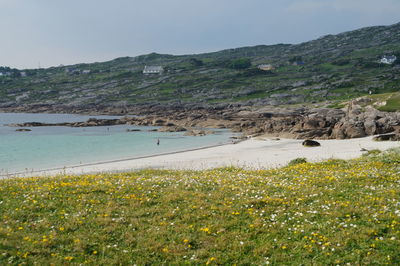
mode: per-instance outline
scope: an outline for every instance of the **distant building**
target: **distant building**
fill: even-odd
[[[70,74],[74,74],[78,75],[82,73],[81,72],[79,69],[72,67],[67,67],[65,70],[66,73]]]
[[[3,76],[4,75],[1,71],[0,74],[0,76]]]
[[[91,72],[91,70],[84,70],[83,69],[82,74],[90,74]]]
[[[26,77],[27,75],[27,73],[25,72],[20,72],[20,76],[22,77]]]
[[[143,69],[143,74],[162,74],[164,70],[162,66],[145,66],[144,71]]]
[[[385,64],[393,64],[397,59],[397,57],[395,55],[387,56],[386,55],[382,57],[379,62]]]
[[[300,66],[305,64],[305,62],[301,61],[296,61],[291,64],[295,66]]]
[[[262,65],[258,65],[258,69],[265,71],[270,71],[275,69],[272,65],[268,64],[260,64]]]

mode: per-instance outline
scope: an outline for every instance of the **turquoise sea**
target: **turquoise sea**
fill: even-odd
[[[66,127],[32,127],[30,132],[15,132],[17,128],[6,126],[6,124],[28,122],[49,122],[47,123],[85,121],[90,118],[118,118],[114,116],[92,116],[61,114],[37,114],[15,113],[0,113],[0,175],[19,172],[40,170],[116,160],[133,158],[164,153],[180,151],[227,143],[233,135],[229,130],[216,130],[216,134],[201,137],[183,136],[184,132],[174,133],[152,132],[148,131],[158,127],[149,127],[122,125],[117,126],[76,128]],[[141,129],[137,132],[127,132],[126,129]],[[157,146],[157,139],[161,141]]]

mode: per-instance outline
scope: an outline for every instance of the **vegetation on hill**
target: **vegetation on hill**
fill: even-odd
[[[400,55],[400,23],[391,26],[371,27],[335,35],[328,35],[316,40],[295,45],[281,44],[268,46],[264,45],[231,49],[205,54],[177,56],[152,53],[136,57],[123,57],[108,62],[54,67],[43,69],[24,70],[26,76],[13,75],[0,77],[0,107],[36,104],[81,106],[96,105],[112,105],[117,106],[153,104],[192,104],[239,103],[271,105],[319,102],[329,100],[346,100],[362,95],[394,92],[399,90],[399,64],[388,65],[377,63],[383,55]],[[166,71],[161,75],[143,75],[142,71],[145,65],[162,65]],[[276,68],[272,71],[259,71],[256,67],[260,64],[271,64]]]
[[[350,161],[335,160],[319,163],[299,163],[279,169],[251,171],[229,168],[204,171],[172,171],[146,170],[128,173],[0,180],[0,264],[54,264],[81,263],[110,265],[119,264],[208,264],[258,264],[340,265],[353,264],[400,264],[400,230],[400,152],[396,150],[383,153],[375,151],[362,158]]]

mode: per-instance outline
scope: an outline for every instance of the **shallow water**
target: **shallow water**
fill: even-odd
[[[148,132],[156,127],[131,126],[125,125],[98,127],[73,128],[69,127],[32,127],[30,132],[16,132],[16,127],[9,127],[5,125],[11,123],[34,122],[47,122],[51,123],[62,122],[72,122],[85,121],[89,118],[118,118],[114,116],[89,116],[58,114],[20,114],[0,113],[0,174],[37,170],[114,160],[131,158],[185,150],[227,143],[233,134],[227,130],[217,130],[217,134],[200,137],[183,136],[184,132],[173,133],[157,132]],[[137,132],[126,132],[126,129],[141,129]],[[159,138],[161,145],[156,145]]]

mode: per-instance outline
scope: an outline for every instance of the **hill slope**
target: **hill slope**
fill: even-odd
[[[319,102],[327,100],[341,100],[371,93],[382,93],[398,91],[400,67],[396,64],[388,65],[376,63],[384,55],[400,55],[400,24],[365,28],[336,35],[328,35],[312,41],[295,45],[283,44],[268,46],[264,45],[225,50],[212,53],[179,56],[156,54],[156,53],[134,57],[123,57],[108,62],[55,67],[46,69],[26,70],[21,77],[21,71],[0,68],[0,72],[9,73],[0,77],[0,108],[27,105],[68,105],[72,107],[78,107],[95,105],[100,106],[133,106],[155,104],[193,104],[238,103],[268,105],[289,104]],[[165,71],[162,75],[143,75],[142,71],[145,65],[159,65],[164,67]],[[261,71],[256,68],[260,64],[270,64],[275,68],[271,71]],[[237,62],[251,61],[251,66],[241,65]]]

